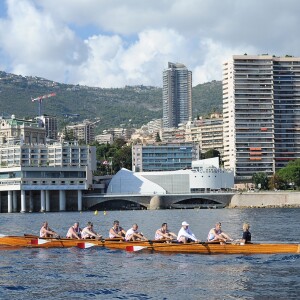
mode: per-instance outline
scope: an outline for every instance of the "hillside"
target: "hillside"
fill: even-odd
[[[63,84],[36,77],[24,77],[3,72],[0,71],[0,115],[8,116],[14,114],[18,117],[32,117],[36,115],[38,111],[38,104],[31,101],[31,99],[49,93],[55,92],[57,96],[43,100],[42,112],[49,115],[55,115],[58,117],[60,124],[73,121],[80,121],[84,119],[91,119],[100,118],[98,125],[98,131],[111,127],[118,127],[122,124],[140,127],[142,125],[153,119],[162,117],[162,89],[157,87],[133,86],[122,88],[114,88],[106,89],[76,85]],[[222,95],[221,81],[211,81],[213,82],[198,85],[193,88],[193,113],[194,117],[215,111],[221,111]],[[80,116],[70,119],[64,117],[65,114],[79,114]]]

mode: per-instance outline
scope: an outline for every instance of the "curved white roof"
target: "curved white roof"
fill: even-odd
[[[138,173],[133,172],[124,168],[123,168],[114,175],[108,186],[107,194],[129,194],[127,193],[134,194],[166,194],[166,190],[157,184],[145,178]]]

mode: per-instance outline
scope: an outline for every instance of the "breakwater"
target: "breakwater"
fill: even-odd
[[[300,192],[280,192],[244,192],[236,194],[233,196],[229,205],[230,208],[255,207],[265,208],[272,207],[300,207]]]

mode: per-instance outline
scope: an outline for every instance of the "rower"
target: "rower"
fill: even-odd
[[[59,235],[53,230],[48,226],[48,222],[46,220],[42,225],[42,226],[40,230],[40,237],[42,238],[46,238],[59,237]]]
[[[143,241],[141,240],[147,241],[147,238],[140,232],[138,232],[138,226],[137,224],[133,224],[132,228],[131,228],[126,232],[125,239],[127,241]]]
[[[113,226],[109,231],[109,238],[120,238],[124,239],[125,237],[126,232],[123,228],[119,226],[119,221],[117,220],[115,220],[113,224]]]
[[[73,226],[70,227],[67,233],[66,238],[75,238],[80,239],[81,237],[81,228],[79,226],[79,222],[75,222]]]
[[[197,239],[191,230],[190,231],[189,225],[185,220],[183,223],[182,221],[182,226],[178,233],[178,234],[177,238],[178,242],[182,243],[199,242],[201,241]]]
[[[219,222],[217,223],[216,224],[214,228],[213,228],[209,231],[207,241],[210,242],[218,242],[225,243],[232,240],[229,235],[222,231],[221,228],[221,223]]]
[[[82,230],[81,234],[81,238],[84,239],[101,239],[102,237],[102,235],[96,233],[93,228],[93,224],[92,222],[88,222],[86,227]]]
[[[161,227],[162,228],[157,229],[155,235],[155,240],[168,239],[168,240],[177,239],[177,237],[175,233],[169,231],[167,223],[163,223]]]

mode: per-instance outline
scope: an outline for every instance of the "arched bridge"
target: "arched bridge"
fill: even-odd
[[[140,206],[147,209],[157,209],[180,208],[211,208],[224,207],[228,206],[234,193],[226,192],[214,193],[176,194],[165,194],[161,195],[153,194],[149,195],[133,194],[120,195],[114,194],[88,194],[83,196],[83,204],[85,209],[91,209],[99,207],[104,207],[107,209],[114,207],[116,209],[120,209],[123,207],[118,207],[117,203],[126,203],[130,203],[134,206]],[[124,207],[130,208],[130,206],[126,205]]]

